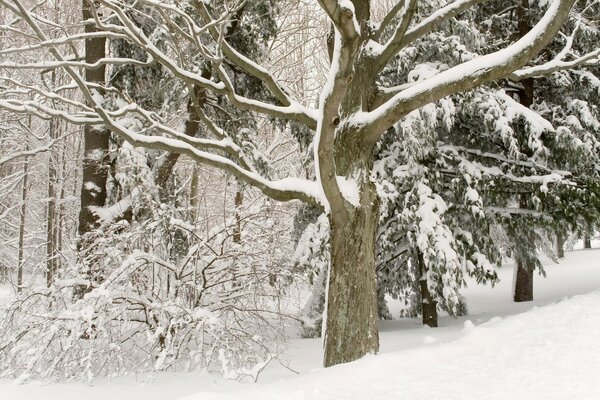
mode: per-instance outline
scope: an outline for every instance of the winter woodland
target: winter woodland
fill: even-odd
[[[256,380],[269,364],[280,361],[290,338],[323,338],[323,367],[351,362],[379,351],[380,320],[414,318],[436,328],[440,316],[461,317],[470,313],[463,293],[468,285],[497,285],[502,264],[515,265],[511,301],[528,302],[535,298],[533,279],[546,274],[543,259],[559,262],[578,239],[589,247],[600,222],[600,1],[589,0],[0,0],[0,377],[18,382],[84,381],[164,371],[209,373],[239,380]]]

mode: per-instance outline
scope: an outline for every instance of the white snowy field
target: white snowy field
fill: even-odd
[[[98,382],[91,386],[81,384],[19,385],[9,382],[0,382],[0,400],[94,400],[99,399],[122,400],[184,400],[351,399],[445,399],[477,400],[498,399],[600,399],[600,250],[581,250],[568,253],[560,264],[546,263],[547,279],[537,275],[534,284],[535,302],[515,304],[511,301],[512,267],[500,269],[501,282],[493,289],[472,284],[464,292],[471,315],[459,319],[441,318],[440,327],[435,329],[422,327],[419,321],[410,319],[384,322],[381,327],[381,354],[329,369],[321,369],[321,340],[293,340],[284,362],[289,369],[278,363],[268,366],[257,383],[240,383],[205,374],[159,374],[150,382],[147,377],[133,376],[108,382]]]

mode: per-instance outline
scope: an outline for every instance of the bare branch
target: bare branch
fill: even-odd
[[[400,10],[404,8],[406,3],[409,0],[399,0],[396,4],[386,15],[380,24],[377,30],[372,37],[373,40],[378,41],[381,36],[385,31],[394,19],[398,14]]]
[[[374,63],[376,70],[379,71],[385,66],[391,57],[397,53],[401,47],[406,33],[415,13],[417,9],[417,0],[405,0],[405,5],[402,10],[402,16],[397,25],[394,33],[385,45],[383,49],[376,59]]]

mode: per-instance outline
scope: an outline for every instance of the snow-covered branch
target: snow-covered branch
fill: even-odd
[[[167,151],[186,155],[200,163],[212,166],[227,172],[260,190],[268,196],[280,201],[300,200],[320,207],[324,202],[320,191],[316,183],[308,180],[296,178],[289,178],[276,181],[270,181],[255,173],[244,168],[227,158],[200,150],[180,138],[176,139],[154,136],[146,136],[132,131],[119,122],[99,104],[96,97],[86,85],[85,81],[77,71],[68,65],[63,65],[64,69],[79,87],[88,104],[92,105],[103,123],[114,133],[135,146],[142,146],[148,148]],[[16,0],[15,3],[19,9],[19,13],[42,41],[50,40],[37,24],[20,1]],[[231,144],[219,143],[215,141],[203,142],[203,144],[221,148],[227,147],[232,150]],[[58,62],[64,62],[63,56],[54,48],[49,49]],[[18,109],[11,105],[14,111],[24,112],[24,108]],[[4,106],[7,102],[0,99],[0,107]],[[137,29],[133,24],[130,29]],[[179,136],[174,130],[172,134]],[[195,145],[202,144],[198,141]],[[124,22],[129,21],[126,17]],[[136,32],[143,35],[141,31]]]
[[[469,90],[482,84],[508,75],[524,65],[544,48],[560,30],[572,7],[574,0],[555,0],[550,6],[542,18],[529,33],[513,44],[504,49],[458,65],[430,78],[421,81],[397,94],[378,108],[370,112],[361,112],[356,114],[350,119],[349,123],[354,125],[368,127],[368,141],[376,142],[386,130],[395,124],[398,120],[412,111],[432,102],[457,92]]]
[[[360,35],[360,27],[356,17],[354,4],[349,0],[318,0],[319,3],[335,27],[340,33],[344,41],[352,41]]]
[[[396,27],[394,32],[377,57],[375,63],[377,70],[381,70],[391,57],[398,52],[403,41],[406,33],[417,10],[417,0],[406,0],[402,9],[402,15]],[[393,13],[396,10],[392,10]]]
[[[401,19],[392,38],[386,43],[384,49],[378,57],[375,63],[378,69],[383,68],[392,57],[409,44],[414,42],[420,38],[431,32],[445,22],[455,17],[466,10],[477,4],[488,0],[458,0],[438,10],[412,28],[408,29],[409,24],[416,9],[416,2],[408,0]]]

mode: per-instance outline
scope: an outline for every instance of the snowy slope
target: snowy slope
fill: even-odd
[[[317,370],[300,377],[223,394],[199,393],[184,400],[293,399],[405,399],[503,399],[600,399],[600,297],[600,290],[591,294],[583,295],[555,304],[503,319],[498,318],[477,327],[466,321],[461,339],[441,344],[431,343],[415,348],[366,358],[357,362],[328,369]]]
[[[0,383],[0,400],[82,400],[142,400],[273,399],[459,399],[463,400],[512,399],[600,399],[600,260],[600,250],[582,250],[568,253],[566,259],[559,264],[547,263],[548,278],[536,277],[534,285],[535,302],[516,304],[511,301],[512,265],[498,271],[502,281],[494,289],[472,285],[464,291],[471,315],[457,319],[441,317],[439,329],[423,328],[418,320],[409,319],[382,322],[381,337],[381,355],[328,369],[320,368],[322,353],[320,340],[292,340],[285,362],[298,374],[274,362],[264,371],[258,384],[243,384],[204,374],[159,374],[154,381],[143,383],[149,378],[140,375],[108,382],[96,382],[94,386],[79,384],[24,385],[18,386],[8,382]],[[589,293],[565,299],[583,293]]]

